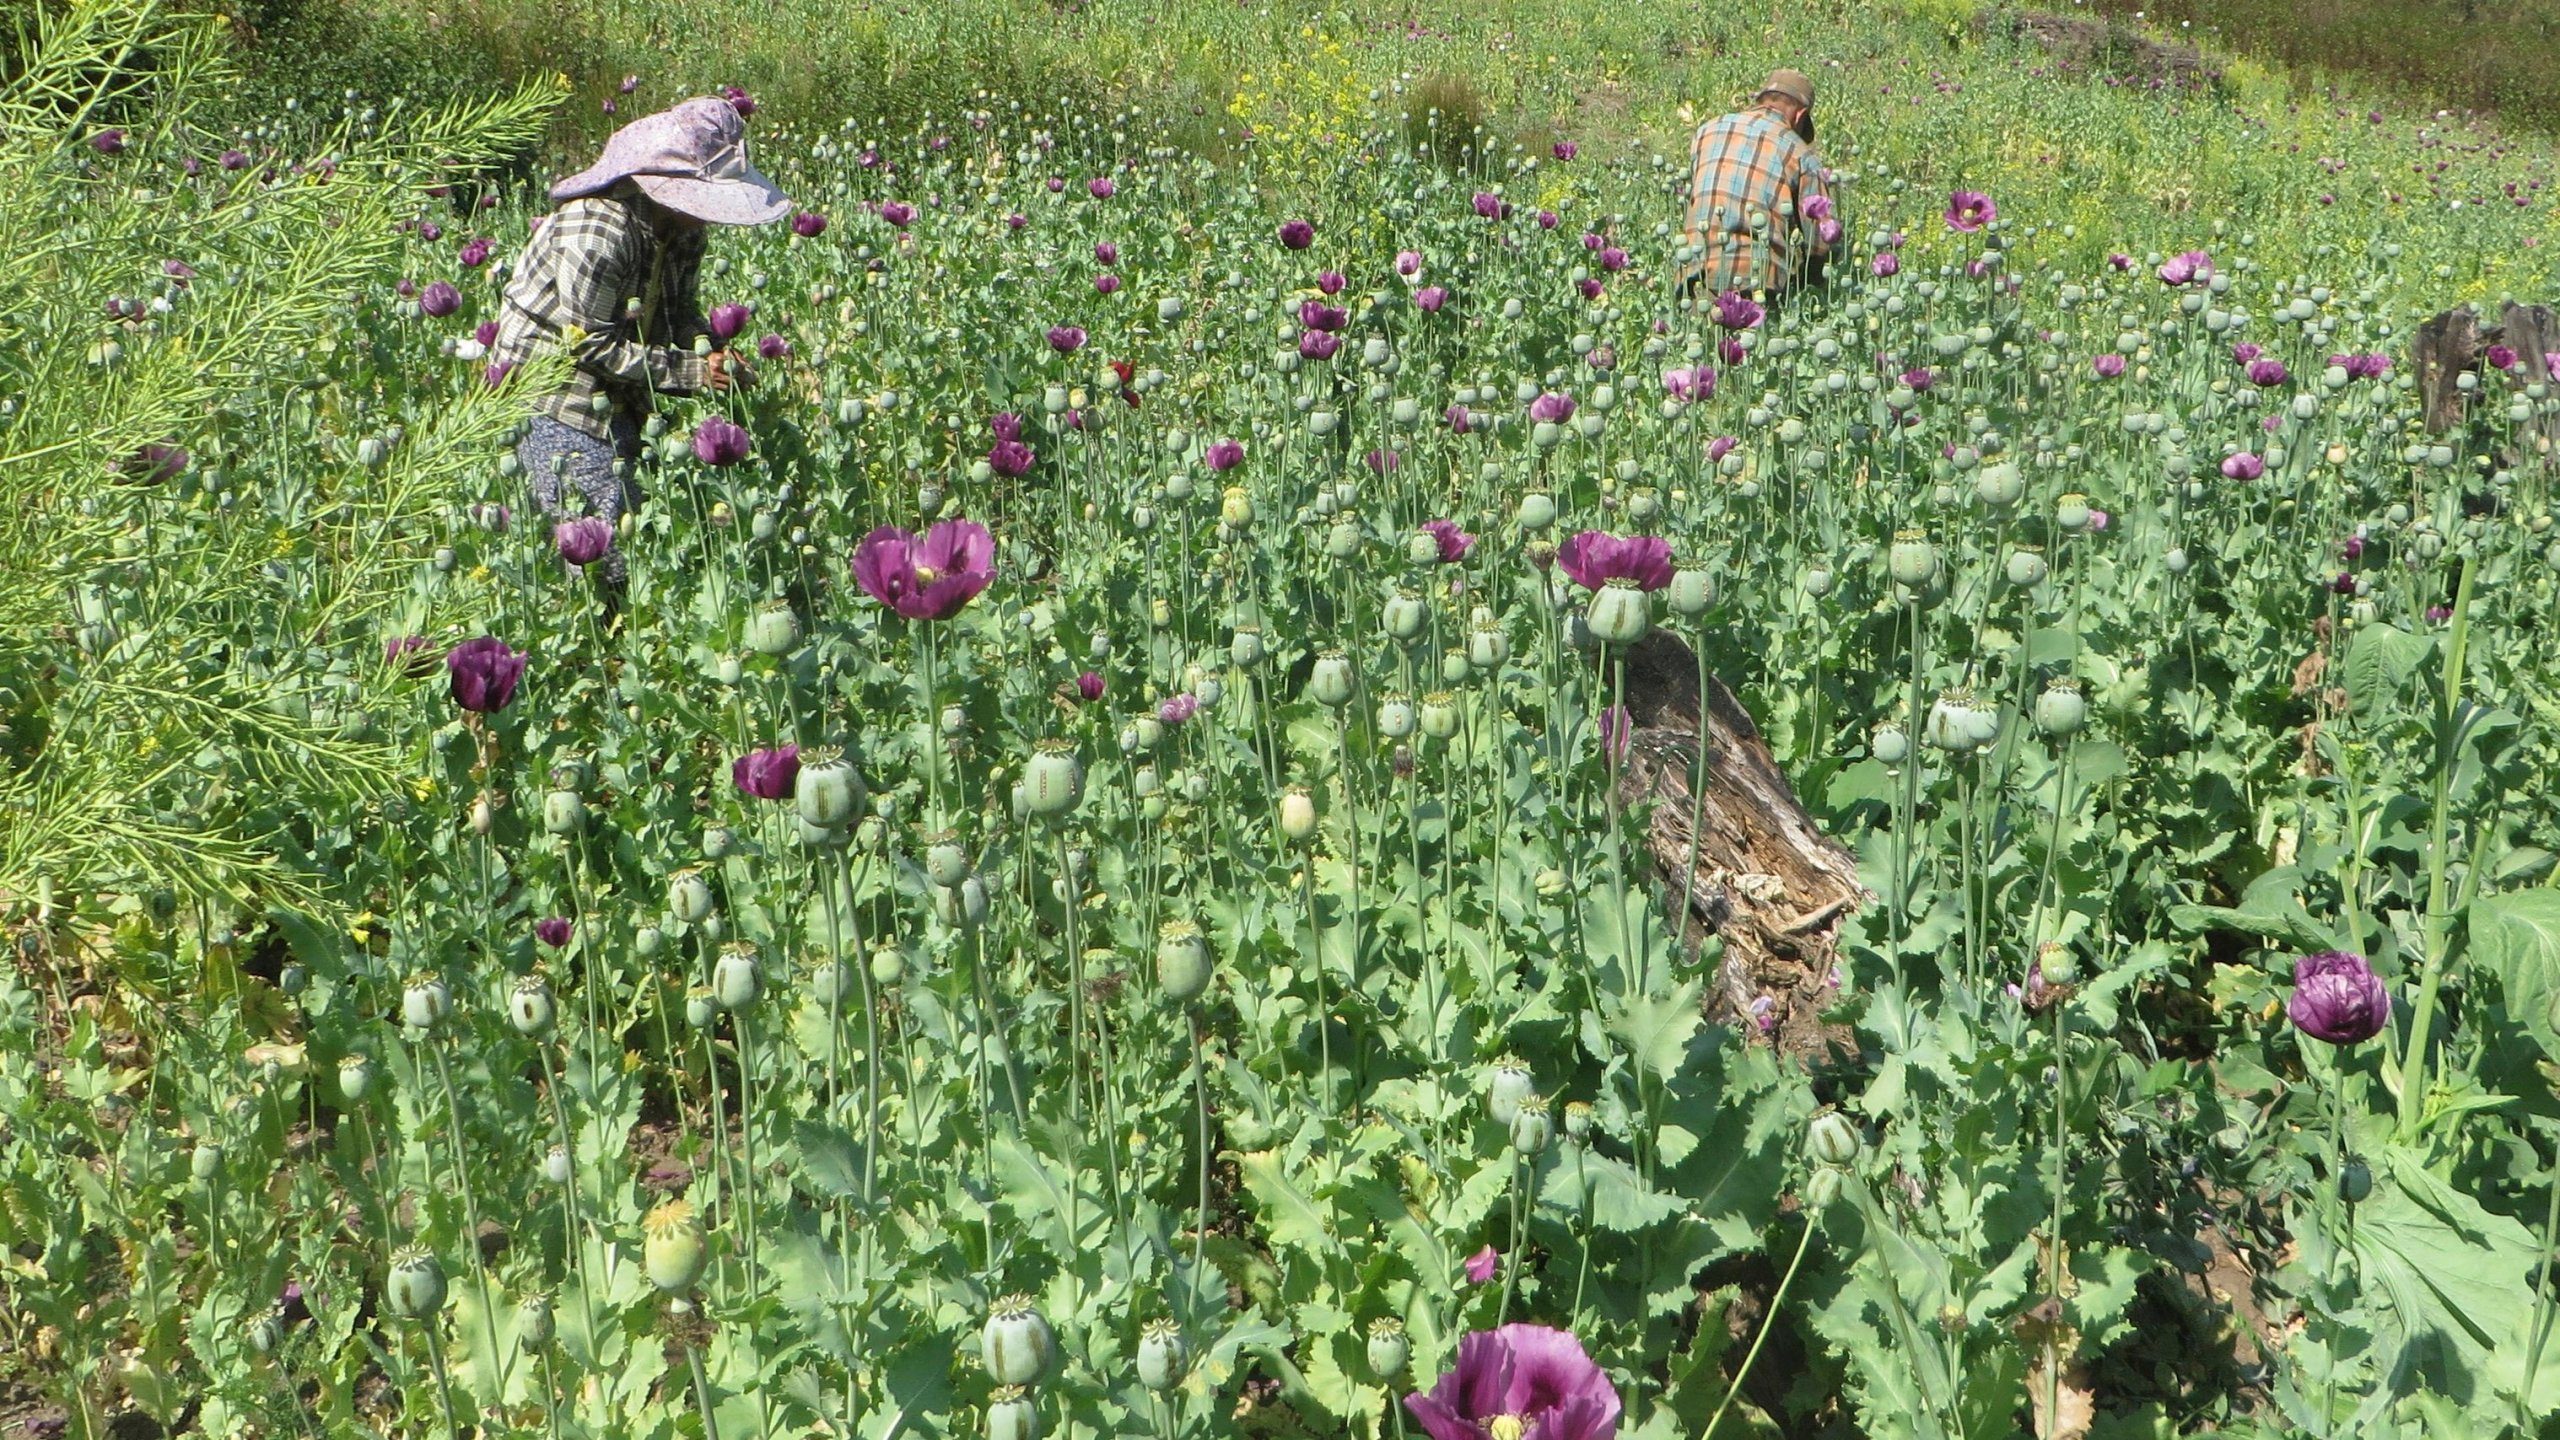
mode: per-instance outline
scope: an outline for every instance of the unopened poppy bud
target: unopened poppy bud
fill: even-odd
[[[475,798],[469,813],[469,826],[476,835],[488,836],[494,828],[494,803],[489,795],[483,793]]]
[[[393,1255],[386,1281],[384,1295],[387,1308],[397,1317],[416,1320],[431,1316],[441,1309],[446,1295],[446,1280],[441,1264],[433,1253],[422,1246],[411,1245],[403,1247]]]
[[[714,825],[705,830],[702,849],[706,859],[714,861],[725,859],[735,847],[736,835],[730,827],[723,825]]]
[[[1806,1148],[1808,1157],[1821,1165],[1843,1167],[1854,1164],[1862,1151],[1863,1141],[1855,1124],[1837,1110],[1825,1110],[1813,1119],[1807,1129]]]
[[[1804,1193],[1805,1205],[1809,1211],[1818,1212],[1828,1207],[1840,1194],[1845,1184],[1843,1172],[1835,1168],[1823,1167],[1815,1170],[1808,1178]]]
[[[1206,990],[1211,974],[1211,963],[1207,945],[1198,925],[1190,920],[1176,919],[1163,923],[1155,958],[1157,977],[1165,998],[1178,1004],[1187,1003]]]
[[[1280,828],[1285,838],[1295,844],[1306,844],[1316,835],[1318,827],[1318,814],[1310,792],[1304,785],[1291,785],[1284,791],[1280,806]]]
[[[527,1353],[538,1351],[552,1339],[555,1332],[554,1315],[550,1297],[538,1292],[522,1297],[518,1305],[518,1340]]]
[[[439,1027],[450,1015],[452,1004],[450,990],[441,978],[431,974],[422,973],[411,978],[403,993],[403,1018],[411,1028],[422,1031],[431,1031]]]
[[[643,1265],[646,1276],[657,1289],[673,1295],[683,1295],[699,1281],[708,1264],[707,1233],[693,1205],[682,1199],[673,1199],[652,1210],[643,1220]]]
[[[509,1002],[509,1021],[520,1034],[531,1036],[546,1033],[555,1021],[554,998],[547,980],[536,974],[523,977],[512,989]]]
[[[1382,1382],[1393,1383],[1402,1375],[1409,1358],[1409,1342],[1402,1320],[1390,1317],[1382,1317],[1371,1322],[1368,1330],[1366,1356],[1373,1377]]]
[[[283,1343],[284,1327],[280,1316],[271,1308],[249,1320],[244,1327],[244,1340],[250,1352],[260,1355],[270,1355]]]
[[[1048,1370],[1054,1353],[1054,1339],[1049,1326],[1028,1295],[1016,1293],[999,1299],[991,1310],[981,1333],[982,1357],[990,1376],[1001,1385],[1028,1385],[1036,1383]]]
[[[736,1011],[752,1006],[763,994],[764,982],[760,958],[754,945],[744,940],[724,946],[714,967],[712,986],[715,999],[722,1009]]]
[[[1521,1101],[1535,1092],[1534,1077],[1528,1066],[1516,1057],[1506,1056],[1495,1063],[1488,1080],[1487,1095],[1489,1112],[1493,1120],[1507,1132],[1517,1114]]]
[[[935,887],[932,896],[935,913],[944,924],[963,929],[974,930],[984,923],[988,913],[988,901],[982,877],[972,874],[955,887]]]
[[[2369,1166],[2361,1160],[2350,1160],[2339,1170],[2338,1189],[2340,1197],[2350,1203],[2360,1203],[2369,1197],[2373,1187],[2373,1178]]]

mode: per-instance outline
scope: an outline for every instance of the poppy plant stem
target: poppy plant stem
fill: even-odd
[[[1807,1252],[1814,1228],[1811,1217],[1807,1215],[1794,1254],[1768,1304],[1760,1327],[1718,1406],[1699,1435],[1698,1440],[1713,1440],[1724,1416],[1745,1384],[1770,1333],[1776,1326],[1779,1308],[1795,1277]]]

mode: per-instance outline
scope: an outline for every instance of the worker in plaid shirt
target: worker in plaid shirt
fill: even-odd
[[[712,328],[697,304],[697,279],[709,224],[762,225],[789,213],[789,202],[746,158],[742,115],[730,101],[701,97],[627,125],[610,138],[599,162],[551,189],[558,208],[536,231],[507,286],[490,359],[493,380],[540,354],[565,352],[571,364],[561,388],[541,398],[517,452],[537,501],[547,513],[573,510],[572,490],[590,512],[615,521],[633,496],[629,464],[640,453],[641,427],[657,395],[723,391],[751,382],[752,374],[725,350],[696,345]],[[619,553],[608,555],[604,578],[618,583],[622,572]]]
[[[1813,149],[1813,81],[1802,72],[1783,68],[1771,74],[1749,107],[1701,125],[1693,140],[1690,194],[1684,228],[1693,257],[1681,273],[1692,297],[1701,304],[1727,291],[1776,295],[1813,282],[1840,231],[1824,181],[1822,163]]]

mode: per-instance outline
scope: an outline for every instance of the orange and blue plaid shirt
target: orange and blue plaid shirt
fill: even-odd
[[[1804,277],[1813,256],[1828,251],[1813,221],[1804,218],[1805,202],[1826,194],[1821,163],[1813,149],[1770,107],[1754,107],[1702,124],[1693,140],[1689,198],[1685,221],[1687,240],[1702,251],[1684,270],[1682,279],[1696,282],[1702,294],[1781,290]]]

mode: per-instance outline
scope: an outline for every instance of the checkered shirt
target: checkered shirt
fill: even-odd
[[[698,226],[661,235],[635,205],[609,194],[568,200],[545,220],[526,248],[507,287],[490,361],[511,366],[575,337],[571,375],[562,389],[538,402],[536,410],[595,438],[610,438],[615,411],[645,417],[654,393],[688,394],[703,388],[706,362],[690,348],[694,338],[709,331],[696,297],[705,236]]]
[[[1703,251],[1683,272],[1705,294],[1781,290],[1803,275],[1813,255],[1828,251],[1812,223],[1801,219],[1804,202],[1826,193],[1819,157],[1772,108],[1754,107],[1703,124],[1693,138],[1689,201],[1685,221],[1687,240]]]

